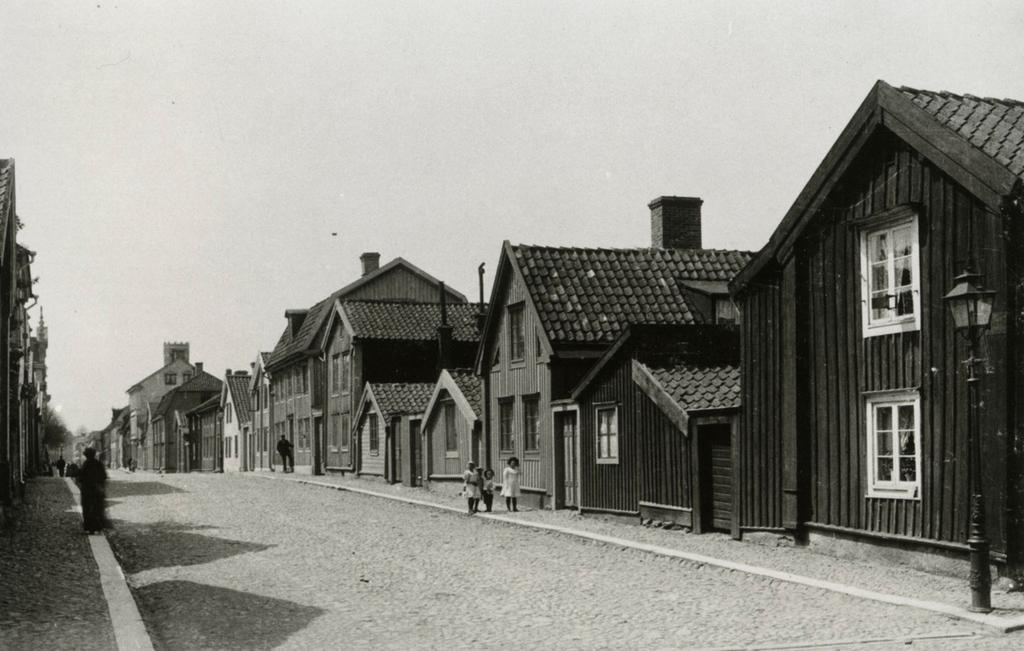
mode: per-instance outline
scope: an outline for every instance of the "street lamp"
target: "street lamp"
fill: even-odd
[[[944,298],[952,314],[956,330],[964,333],[968,339],[970,356],[966,361],[968,372],[967,382],[969,407],[968,421],[970,514],[968,541],[970,561],[971,612],[991,612],[991,580],[989,566],[989,542],[985,533],[985,514],[980,465],[980,436],[978,416],[979,409],[978,390],[979,380],[977,366],[982,360],[977,357],[980,338],[990,322],[995,291],[982,288],[980,274],[973,273],[969,268],[955,278],[955,286]]]

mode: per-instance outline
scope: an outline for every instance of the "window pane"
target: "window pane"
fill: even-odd
[[[875,426],[876,431],[887,431],[892,430],[892,408],[888,406],[884,406],[880,407],[876,407],[875,412],[876,417]]]
[[[909,225],[895,229],[893,232],[893,257],[900,257],[912,255],[913,250],[912,243],[912,227]]]
[[[893,461],[891,457],[887,458],[883,458],[879,457],[877,461],[878,465],[877,470],[877,479],[880,481],[891,481],[892,479]]]
[[[901,455],[912,456],[916,454],[914,435],[914,430],[904,431],[899,432],[899,451]]]
[[[890,287],[888,265],[886,262],[873,264],[871,268],[871,288],[871,292],[884,291],[888,292]]]
[[[872,262],[884,261],[888,259],[889,255],[888,248],[888,234],[884,232],[883,233],[879,233],[872,237],[871,246],[871,256],[870,258]]]
[[[910,257],[900,258],[894,261],[895,287],[909,287],[913,284],[912,271],[912,261]]]
[[[609,437],[609,458],[618,458],[618,438],[617,434]]]
[[[871,306],[872,312],[871,316],[872,320],[883,320],[889,318],[890,308],[890,297],[885,291],[879,294],[873,295],[871,299]]]
[[[892,436],[891,432],[878,432],[876,435],[877,446],[876,447],[876,456],[892,456]]]
[[[907,481],[909,482],[916,481],[916,465],[914,457],[908,458],[900,458],[899,480],[903,481]]]
[[[914,423],[915,419],[914,409],[913,405],[901,405],[898,409],[898,421],[900,430],[913,430],[915,427]]]
[[[911,315],[914,313],[914,301],[913,292],[908,290],[899,293],[897,297],[896,306],[896,313],[898,316]]]

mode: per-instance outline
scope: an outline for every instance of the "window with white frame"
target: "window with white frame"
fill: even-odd
[[[913,499],[919,498],[921,460],[920,455],[920,401],[917,392],[905,392],[872,397],[867,400],[867,408],[868,496]]]
[[[369,454],[374,455],[379,455],[379,426],[377,414],[371,413],[368,417],[368,442]]]
[[[446,456],[451,456],[458,457],[458,435],[456,427],[455,414],[455,403],[450,401],[443,404],[443,423],[445,434],[445,442]]]
[[[617,407],[613,406],[597,407],[596,412],[597,442],[597,463],[618,463],[618,436]]]
[[[890,222],[885,226],[864,231],[861,241],[863,321],[865,337],[919,329],[921,309],[919,297],[920,284],[918,230],[917,216],[897,222]]]

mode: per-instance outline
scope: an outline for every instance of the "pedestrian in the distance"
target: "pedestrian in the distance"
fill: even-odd
[[[105,500],[107,473],[102,463],[96,459],[96,450],[88,446],[83,452],[86,458],[77,474],[76,480],[81,492],[81,498],[84,530],[90,534],[98,534],[106,527]]]
[[[65,469],[67,464],[61,455],[55,463],[60,477],[65,477]]]
[[[501,494],[506,498],[506,511],[518,512],[517,502],[520,495],[520,478],[519,461],[517,457],[512,457],[508,459],[506,468],[503,470],[502,481],[502,490]]]
[[[294,464],[292,452],[293,444],[282,434],[280,439],[277,444],[277,450],[282,459],[282,468],[283,472],[294,472]]]
[[[468,462],[466,470],[463,475],[464,485],[464,493],[467,499],[468,511],[470,515],[477,512],[480,496],[480,492],[479,479],[476,470],[476,464],[473,462]]]
[[[481,485],[481,495],[485,506],[486,512],[492,512],[494,486],[494,473],[492,469],[488,468],[483,474],[483,482]]]
[[[79,466],[74,462],[70,462],[72,463],[67,464],[65,471],[64,476],[71,478],[77,477],[79,469]]]

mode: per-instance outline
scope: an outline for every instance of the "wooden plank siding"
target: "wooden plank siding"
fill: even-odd
[[[777,465],[779,422],[773,400],[782,382],[797,382],[809,475],[807,520],[812,523],[879,534],[949,542],[965,542],[967,525],[967,472],[965,343],[955,333],[943,298],[972,251],[987,286],[998,290],[992,328],[986,339],[982,419],[984,474],[989,536],[996,552],[1006,551],[1005,517],[1007,434],[1010,424],[1007,400],[1006,255],[1002,216],[994,213],[917,152],[884,130],[875,134],[841,178],[808,229],[800,235],[794,253],[800,260],[795,296],[781,295],[775,272],[768,268],[739,298],[743,311],[743,406],[740,438],[741,524],[747,527],[779,526]],[[874,216],[902,205],[918,210],[921,330],[863,337],[860,234]],[[866,396],[874,392],[915,389],[921,401],[919,499],[868,498]],[[804,379],[779,376],[777,331],[780,306],[786,300],[802,306],[797,342]]]
[[[386,471],[386,453],[388,438],[386,430],[389,425],[372,403],[368,401],[367,406],[362,415],[357,427],[360,442],[359,447],[360,452],[359,467],[359,474],[385,477]],[[370,421],[368,417],[371,413],[377,415],[378,438],[378,447],[377,452],[371,452],[370,445]]]
[[[446,476],[461,475],[469,461],[473,460],[474,423],[464,416],[454,403],[447,391],[443,391],[433,412],[425,415],[423,432],[427,443],[426,476],[429,480],[442,479]],[[448,404],[454,411],[454,423],[457,436],[457,450],[450,455],[446,448],[444,417],[444,410]]]
[[[500,482],[501,471],[510,457],[517,456],[520,462],[522,488],[531,491],[553,496],[553,465],[551,399],[551,373],[547,358],[539,344],[541,325],[528,297],[525,287],[518,275],[510,274],[511,281],[505,290],[503,303],[490,309],[500,310],[500,319],[497,329],[499,336],[499,353],[497,363],[490,368],[490,411],[492,446],[492,466]],[[523,316],[525,339],[524,360],[512,361],[509,357],[508,305],[524,305]],[[523,432],[523,398],[538,398],[539,450],[529,452],[525,450]],[[502,450],[500,443],[500,402],[511,400],[513,407],[513,443],[511,449]]]

